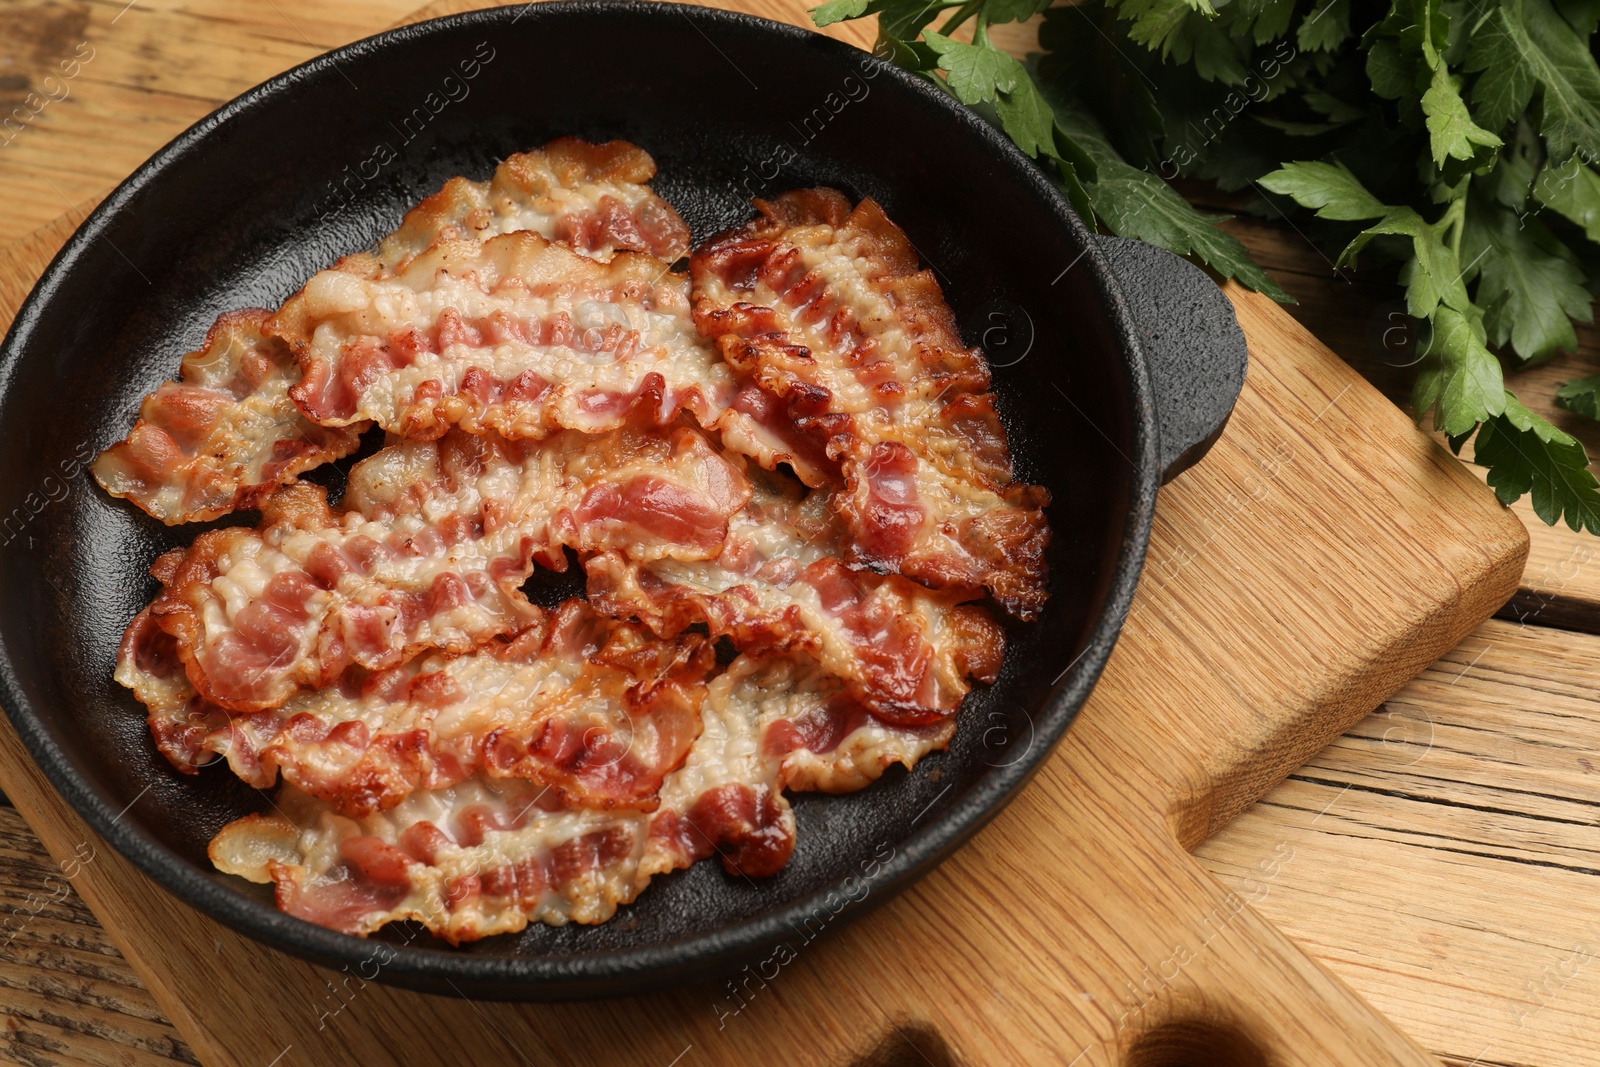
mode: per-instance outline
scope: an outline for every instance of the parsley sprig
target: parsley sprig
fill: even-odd
[[[1577,346],[1574,322],[1590,322],[1600,274],[1600,73],[1590,45],[1600,19],[1600,0],[1095,0],[1055,7],[1047,0],[831,0],[812,11],[818,25],[878,15],[878,52],[978,110],[1053,174],[1079,213],[1107,232],[1154,242],[1281,301],[1290,299],[1218,224],[1226,217],[1200,213],[1167,184],[1179,175],[1210,180],[1226,191],[1254,186],[1281,208],[1314,214],[1322,236],[1343,246],[1338,267],[1355,267],[1358,256],[1398,269],[1410,314],[1423,323],[1413,405],[1459,450],[1469,441],[1499,498],[1508,505],[1528,493],[1540,519],[1600,534],[1600,491],[1582,444],[1521,404],[1504,384],[1503,367],[1527,366]],[[1022,63],[991,43],[990,28],[1043,13],[1040,54]],[[1556,404],[1600,419],[1600,375],[1562,385]]]

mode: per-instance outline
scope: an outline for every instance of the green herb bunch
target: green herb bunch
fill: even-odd
[[[1337,267],[1354,266],[1358,253],[1397,264],[1409,313],[1422,323],[1414,405],[1458,450],[1475,435],[1474,457],[1507,505],[1527,493],[1542,520],[1600,533],[1600,492],[1581,443],[1522,405],[1504,385],[1501,365],[1526,366],[1577,345],[1573,321],[1590,322],[1600,270],[1600,75],[1589,44],[1600,21],[1600,0],[1092,0],[1055,8],[1045,0],[831,0],[812,12],[818,26],[878,14],[878,53],[930,80],[1001,127],[1020,149],[1050,168],[1079,214],[1112,233],[1156,243],[1279,300],[1289,299],[1212,216],[1196,210],[1166,183],[1180,176],[1210,180],[1229,191],[1254,187],[1276,205],[1313,211],[1326,237],[1344,246]],[[990,42],[989,28],[1042,13],[1041,54],[1024,64]],[[1564,384],[1556,403],[1600,418],[1599,376]],[[952,36],[970,23],[971,43]]]

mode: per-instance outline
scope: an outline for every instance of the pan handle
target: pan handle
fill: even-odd
[[[1203,270],[1180,257],[1142,241],[1102,236],[1097,239],[1117,276],[1145,353],[1155,394],[1163,485],[1200,460],[1222,433],[1242,389],[1248,362],[1246,340],[1227,297]]]

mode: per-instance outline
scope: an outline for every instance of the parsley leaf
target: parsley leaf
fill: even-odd
[[[1491,129],[1500,129],[1528,110],[1534,96],[1539,96],[1538,125],[1552,160],[1562,163],[1581,149],[1591,160],[1600,156],[1600,72],[1588,44],[1546,0],[1504,0],[1490,12],[1487,24],[1474,35],[1465,68],[1482,72],[1471,92],[1480,123]]]
[[[1055,135],[1055,121],[1053,112],[1030,77],[1024,71],[1011,90],[998,91],[995,109],[1005,133],[1029,156],[1055,155],[1058,151]]]
[[[1564,518],[1571,529],[1600,533],[1600,485],[1587,468],[1587,458],[1580,443],[1522,405],[1513,395],[1506,393],[1503,413],[1482,427],[1475,441],[1475,461],[1490,468],[1487,481],[1503,504],[1509,505],[1531,491],[1533,511],[1550,526]]]
[[[1392,39],[1380,39],[1373,44],[1368,52],[1365,67],[1373,92],[1386,99],[1399,100],[1414,90],[1415,71],[1402,54],[1398,42]]]
[[[1429,224],[1410,207],[1397,207],[1390,210],[1380,221],[1358,234],[1341,255],[1337,265],[1342,266],[1354,263],[1356,255],[1376,236],[1385,235],[1406,236],[1412,239],[1414,259],[1402,270],[1402,280],[1406,283],[1408,311],[1415,318],[1431,318],[1441,303],[1464,313],[1472,309],[1455,255],[1446,243],[1442,231],[1449,220],[1441,219],[1439,224]]]
[[[1413,403],[1419,417],[1433,409],[1435,427],[1451,438],[1465,437],[1479,424],[1504,412],[1506,395],[1499,363],[1484,345],[1480,325],[1469,316],[1448,307],[1440,307],[1433,319],[1433,333],[1427,344],[1427,355],[1417,381]]]
[[[1556,392],[1556,404],[1560,407],[1594,420],[1600,420],[1600,374],[1566,382]]]
[[[1320,218],[1344,221],[1359,221],[1385,215],[1391,210],[1365,189],[1354,175],[1342,163],[1310,161],[1289,163],[1260,179],[1259,183],[1270,191],[1291,197],[1302,206],[1314,209]]]
[[[925,31],[923,37],[934,52],[939,55],[938,67],[948,73],[946,83],[960,101],[969,105],[994,102],[997,92],[1016,90],[1019,75],[1025,77],[1026,73],[1019,62],[1005,53],[979,44],[965,44],[931,31]]]
[[[1215,18],[1216,10],[1208,0],[1122,0],[1116,6],[1120,17],[1131,21],[1133,25],[1128,31],[1129,38],[1154,50],[1158,47],[1170,52],[1172,41],[1181,31],[1192,13]]]
[[[1533,195],[1540,203],[1581,227],[1590,242],[1600,244],[1600,175],[1575,157],[1559,167],[1546,167],[1540,171],[1533,185]]]
[[[1474,197],[1468,204],[1461,255],[1480,278],[1475,303],[1486,308],[1485,325],[1489,340],[1496,345],[1509,343],[1522,360],[1542,360],[1578,346],[1572,320],[1592,322],[1591,300],[1575,256],[1535,217],[1521,219],[1509,210]]]
[[[1420,99],[1430,135],[1434,164],[1443,169],[1450,160],[1465,163],[1468,170],[1480,169],[1494,159],[1503,143],[1499,137],[1479,127],[1473,122],[1465,102],[1460,95],[1454,77],[1443,64],[1434,69],[1431,85]]]
[[[1129,165],[1119,157],[1094,120],[1076,109],[1056,103],[1057,122],[1095,159],[1097,178],[1087,191],[1095,213],[1115,235],[1146,240],[1181,255],[1192,256],[1225,277],[1234,277],[1246,285],[1285,303],[1293,300],[1250,259],[1242,244],[1215,225],[1227,217],[1203,214],[1193,208],[1159,176]]]
[[[1300,49],[1307,51],[1332,51],[1350,35],[1350,0],[1321,0],[1297,30],[1297,42]]]
[[[828,0],[828,2],[809,10],[814,24],[820,28],[867,15],[869,8],[869,0]]]

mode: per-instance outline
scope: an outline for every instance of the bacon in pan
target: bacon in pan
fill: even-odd
[[[969,679],[993,682],[1003,657],[1003,633],[983,606],[962,603],[963,594],[928,589],[901,576],[849,569],[838,558],[844,534],[828,489],[805,490],[792,480],[759,472],[752,477],[753,494],[746,508],[733,517],[723,551],[716,559],[643,561],[617,551],[601,552],[585,562],[589,597],[600,609],[614,615],[639,617],[659,633],[676,634],[695,624],[705,624],[714,636],[728,636],[741,651],[802,653],[842,680],[856,698],[884,722],[926,722],[953,714],[971,687]]]
[[[714,658],[708,641],[693,634],[661,641],[640,625],[599,616],[582,600],[570,600],[552,613],[537,611],[530,626],[461,655],[427,654],[380,672],[352,668],[327,688],[299,691],[277,708],[250,713],[230,712],[198,696],[183,673],[173,639],[144,612],[130,628],[119,655],[117,677],[147,705],[152,736],[174,767],[189,773],[220,755],[238,777],[256,788],[271,788],[279,777],[350,818],[393,807],[418,789],[449,787],[474,774],[533,781],[570,806],[650,810],[666,773],[680,764],[700,729],[700,709]]]
[[[896,726],[875,721],[827,674],[792,658],[742,656],[707,688],[703,728],[681,765],[665,774],[654,811],[576,805],[526,781],[477,776],[444,788],[416,791],[391,808],[352,818],[291,786],[281,790],[272,812],[229,823],[213,840],[209,852],[218,870],[274,885],[279,907],[291,914],[347,933],[368,934],[393,921],[412,919],[453,944],[522,929],[527,923],[603,922],[638,895],[653,877],[715,855],[734,876],[754,878],[775,874],[787,864],[794,846],[795,821],[783,789],[848,792],[874,781],[891,763],[913,764],[928,752],[948,745],[953,719],[923,726]]]
[[[716,352],[699,337],[689,313],[687,279],[647,255],[622,253],[603,265],[528,231],[478,241],[441,240],[394,273],[370,277],[336,268],[318,274],[274,317],[272,329],[292,346],[304,375],[290,393],[308,416],[326,425],[345,425],[368,419],[408,437],[436,437],[452,426],[516,438],[541,438],[565,428],[600,433],[631,420],[666,425],[685,409],[709,428],[732,398],[734,381]]]
[[[749,497],[747,481],[697,430],[679,426],[669,434],[623,429],[600,435],[569,432],[541,443],[454,433],[437,442],[403,441],[389,446],[355,466],[340,511],[328,507],[322,488],[301,482],[282,488],[264,505],[262,525],[206,531],[190,547],[164,555],[152,570],[165,587],[151,608],[153,618],[173,637],[190,681],[208,701],[237,712],[276,708],[298,690],[330,685],[352,664],[374,671],[395,667],[426,649],[461,654],[493,637],[520,630],[533,619],[533,609],[520,590],[536,559],[563,570],[563,546],[587,552],[617,547],[637,559],[710,557],[720,553],[729,518]]]
[[[213,519],[238,508],[257,507],[277,487],[303,471],[353,452],[366,423],[356,419],[325,427],[306,418],[289,397],[302,374],[286,344],[264,331],[272,312],[251,310],[222,314],[200,350],[183,357],[179,381],[164,384],[146,398],[132,432],[99,456],[92,471],[109,493],[125,498],[167,524]],[[477,242],[512,231],[527,230],[567,244],[586,257],[607,262],[621,250],[649,253],[673,260],[688,252],[688,230],[680,217],[645,185],[656,172],[648,153],[624,141],[594,145],[568,137],[506,159],[487,182],[456,178],[407,214],[398,229],[371,251],[347,257],[334,269],[340,274],[370,280],[400,270],[438,241]]]
[[[647,186],[657,173],[654,161],[646,151],[623,140],[594,144],[566,136],[533,151],[514,154],[501,163],[487,182],[455,177],[409,212],[397,230],[376,245],[369,264],[358,254],[344,262],[361,273],[387,273],[398,269],[442,238],[485,239],[520,230],[533,231],[604,263],[621,251],[644,252],[670,263],[689,253],[689,229],[677,212]]]
[[[833,189],[790,192],[770,202],[758,201],[759,218],[714,239],[691,258],[694,317],[736,371],[782,404],[789,423],[837,465],[845,487],[837,502],[848,528],[847,563],[901,574],[936,588],[990,592],[1005,610],[1024,619],[1035,617],[1045,598],[1046,490],[1015,481],[1004,432],[995,412],[985,357],[963,345],[933,273],[921,268],[911,243],[870,198],[853,208]],[[811,484],[822,484],[828,472],[795,468]]]
[[[289,399],[288,390],[301,376],[287,345],[263,332],[270,312],[256,309],[226,313],[217,319],[201,348],[182,357],[179,381],[164,383],[143,400],[138,421],[128,436],[99,455],[91,470],[109,494],[128,499],[166,523],[209,520],[241,508],[255,507],[280,484],[313,467],[356,451],[361,426],[323,427],[305,418]]]

